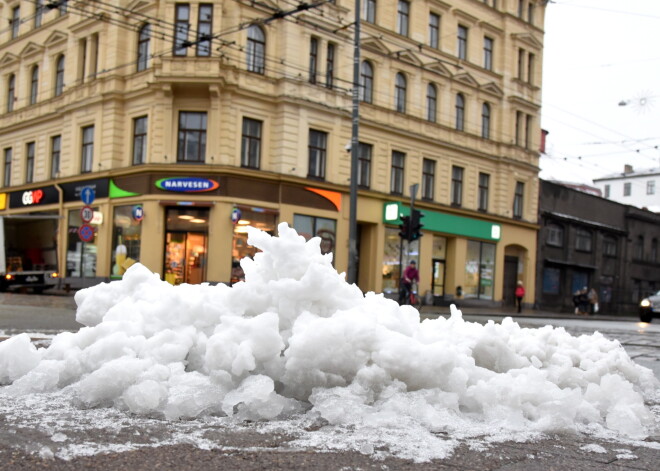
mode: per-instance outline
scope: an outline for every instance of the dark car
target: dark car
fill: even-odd
[[[653,318],[660,318],[660,290],[654,294],[648,297],[643,299],[640,303],[639,311],[640,313],[640,320],[643,322],[651,322]]]

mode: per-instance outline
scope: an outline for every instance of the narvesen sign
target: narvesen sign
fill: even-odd
[[[162,190],[169,191],[190,193],[212,191],[219,187],[219,183],[214,180],[210,179],[195,177],[172,177],[161,179],[155,182],[156,187]]]

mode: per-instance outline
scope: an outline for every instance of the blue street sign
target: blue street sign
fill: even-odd
[[[143,206],[139,205],[137,205],[132,207],[132,216],[135,221],[140,221],[144,218],[144,213]]]
[[[88,186],[83,188],[82,189],[80,195],[82,202],[86,205],[90,205],[95,199],[95,192],[93,188]]]

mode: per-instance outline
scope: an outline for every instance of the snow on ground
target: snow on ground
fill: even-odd
[[[248,242],[263,251],[241,262],[247,280],[232,286],[170,285],[138,263],[129,269],[121,280],[95,286],[76,293],[77,321],[86,326],[75,332],[56,335],[48,348],[36,348],[25,333],[0,342],[0,414],[27,427],[40,420],[50,440],[35,440],[36,454],[68,458],[82,454],[191,441],[202,447],[219,446],[208,438],[210,429],[247,427],[294,436],[293,446],[356,450],[377,456],[387,454],[421,461],[446,457],[463,440],[477,447],[506,440],[529,440],[547,432],[567,431],[636,442],[658,432],[658,411],[646,404],[658,400],[659,383],[651,371],[634,363],[619,344],[598,334],[573,337],[561,328],[523,329],[511,319],[483,325],[464,321],[460,312],[452,306],[450,318],[420,321],[419,312],[373,293],[363,294],[333,269],[331,256],[320,254],[320,239],[305,240],[283,222],[277,238],[251,228]],[[111,445],[90,442],[90,435],[129,423],[137,427],[161,429],[157,443],[133,435]]]

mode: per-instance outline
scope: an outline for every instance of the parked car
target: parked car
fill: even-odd
[[[655,294],[643,299],[640,303],[639,311],[640,313],[640,320],[643,322],[651,322],[653,318],[660,318],[660,291],[655,293]]]

